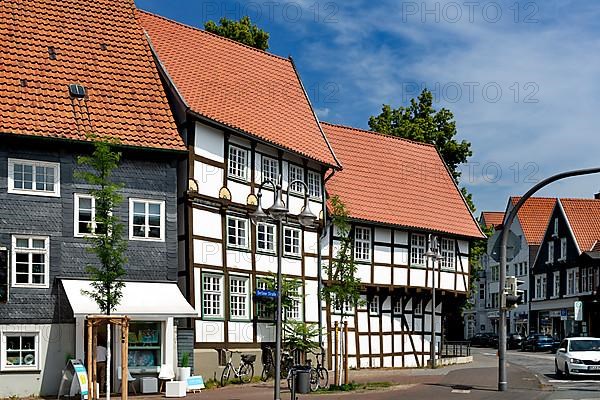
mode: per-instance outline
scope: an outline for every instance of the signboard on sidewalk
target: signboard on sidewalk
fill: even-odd
[[[574,317],[575,321],[582,321],[583,319],[583,305],[582,301],[575,301],[574,304]]]

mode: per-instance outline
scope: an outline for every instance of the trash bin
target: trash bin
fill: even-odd
[[[306,394],[310,393],[310,370],[296,370],[295,389],[296,394]]]

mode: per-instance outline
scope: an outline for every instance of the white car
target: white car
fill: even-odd
[[[561,342],[555,356],[555,371],[557,376],[586,375],[600,375],[600,338],[588,337],[574,337],[565,339]]]

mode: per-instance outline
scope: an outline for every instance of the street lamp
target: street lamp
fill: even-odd
[[[276,341],[274,389],[274,400],[280,400],[281,358],[282,316],[282,267],[283,243],[284,239],[283,230],[283,219],[296,218],[303,227],[308,227],[313,226],[318,217],[311,212],[309,205],[309,190],[307,185],[303,181],[295,180],[289,183],[286,201],[283,201],[282,182],[282,176],[280,175],[277,180],[277,184],[270,180],[265,180],[259,187],[257,195],[257,209],[249,215],[254,224],[272,219],[277,221],[278,239],[278,243],[277,254],[278,258],[277,271],[277,289],[276,334],[275,341]],[[299,215],[295,216],[289,213],[289,198],[290,188],[294,185],[300,185],[303,189],[304,205]],[[261,202],[263,186],[268,185],[272,187],[275,195],[273,205],[264,211]]]
[[[438,238],[430,234],[428,238],[429,242],[429,250],[425,254],[428,260],[431,259],[432,263],[432,308],[431,331],[430,354],[431,369],[436,368],[436,354],[435,350],[436,338],[435,324],[436,296],[436,261],[441,260],[442,256],[439,247]]]

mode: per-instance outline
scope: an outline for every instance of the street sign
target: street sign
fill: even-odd
[[[574,317],[575,321],[582,321],[583,319],[583,306],[582,301],[575,301],[574,304]]]
[[[568,310],[566,309],[561,309],[560,312],[561,321],[566,321],[568,318]]]
[[[277,298],[278,294],[278,292],[274,290],[257,289],[255,295],[257,296],[256,297],[275,298]]]

